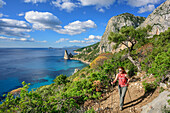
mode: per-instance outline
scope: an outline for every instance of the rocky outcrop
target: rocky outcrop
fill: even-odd
[[[155,34],[159,35],[161,31],[162,32],[163,32],[168,29],[169,26],[170,28],[170,0],[167,0],[154,10],[146,19],[139,27],[146,27],[148,24],[154,27],[152,29],[151,35],[155,35]]]
[[[69,59],[67,50],[65,50],[64,59]]]
[[[69,59],[73,57],[74,56],[70,53],[69,55],[67,51],[67,50],[65,50],[64,59]]]
[[[79,68],[75,68],[74,73],[73,74],[81,70]]]
[[[98,46],[100,50],[100,53],[106,52],[107,51],[112,52],[112,46],[115,44],[113,43],[109,44],[108,35],[109,37],[110,32],[117,32],[124,26],[134,26],[135,28],[139,26],[145,19],[144,17],[134,16],[133,14],[125,13],[117,16],[112,17],[110,20],[109,20],[104,33],[101,39],[99,46]]]
[[[153,100],[153,101],[142,107],[142,112],[140,113],[162,113],[162,111],[165,105],[168,109],[167,109],[169,112],[170,108],[170,104],[169,106],[167,100],[169,100],[170,98],[168,95],[170,95],[170,92],[169,91],[165,91],[161,93],[160,93],[158,97]]]

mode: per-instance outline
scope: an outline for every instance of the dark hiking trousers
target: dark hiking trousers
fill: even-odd
[[[120,87],[118,84],[118,90],[120,98],[120,107],[123,107],[124,102],[124,98],[127,90],[127,86],[123,87]]]

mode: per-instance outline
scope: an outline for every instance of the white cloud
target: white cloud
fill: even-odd
[[[28,42],[39,42],[46,43],[47,41],[46,40],[42,41],[37,41],[33,38],[11,38],[0,36],[0,39],[3,40],[15,41]]]
[[[73,40],[68,42],[73,43],[87,43],[85,44],[90,43],[95,43],[100,41],[101,37],[101,36],[88,35],[90,36],[88,38],[84,38],[84,40]]]
[[[81,40],[73,40],[68,42],[73,43],[90,43],[99,42],[96,40],[91,40],[87,41]]]
[[[129,6],[130,5],[136,7],[147,6],[145,5],[152,4],[156,4],[160,3],[161,0],[126,0]]]
[[[85,41],[79,40],[73,40],[68,42],[75,43],[85,43]]]
[[[56,30],[61,28],[60,23],[61,23],[59,19],[51,13],[47,12],[42,12],[32,11],[28,11],[30,12],[26,12],[25,17],[25,19],[29,22],[33,24],[33,28],[37,30],[43,30],[47,29]]]
[[[29,29],[31,28],[29,24],[24,21],[20,21],[12,19],[0,19],[0,27],[11,27],[16,28]]]
[[[32,2],[34,4],[39,3],[37,2],[42,3],[44,2],[44,3],[48,0],[24,0],[25,3],[29,3]]]
[[[100,12],[104,10],[105,9],[100,9],[103,7],[108,8],[116,1],[114,0],[77,0],[80,1],[81,5],[84,6],[95,6],[97,10],[101,11]]]
[[[138,14],[139,13],[143,13],[148,11],[149,12],[153,11],[155,8],[155,6],[153,5],[149,5],[139,8]]]
[[[106,11],[102,8],[100,8],[99,11],[100,12],[104,13]]]
[[[84,22],[78,21],[77,21],[67,24],[69,25],[64,26],[64,29],[57,30],[56,32],[63,34],[67,34],[72,35],[81,34],[81,33],[86,31],[91,28],[95,28],[98,26],[91,20],[87,20],[89,21],[82,21]]]
[[[97,36],[91,35],[87,38],[84,39],[87,40],[100,40],[101,38],[101,36]]]
[[[4,7],[3,6],[3,5],[7,5],[5,4],[7,3],[2,0],[0,0],[0,8]]]
[[[27,23],[24,21],[20,21],[12,19],[0,19],[0,34],[3,35],[11,36],[26,37],[31,37],[27,34],[26,33],[26,32],[30,32],[31,30],[31,26]]]
[[[61,38],[57,41],[55,42],[58,43],[66,41],[70,39],[66,38]]]
[[[79,7],[75,4],[77,3],[74,3],[69,0],[55,0],[57,1],[52,1],[52,3],[55,7],[59,7],[61,11],[62,10],[67,10],[65,11],[69,12],[73,11],[75,7]]]
[[[37,30],[44,30],[49,29],[61,34],[65,34],[74,35],[81,34],[81,33],[86,31],[91,28],[96,28],[97,26],[92,20],[84,21],[83,22],[79,21],[75,21],[71,23],[70,23],[62,28],[63,27],[59,24],[61,23],[59,19],[51,13],[47,12],[46,12],[28,11],[30,12],[26,12],[25,17],[25,19],[29,22],[33,24],[33,28]]]
[[[71,2],[71,0],[54,0],[56,1],[52,1],[52,3],[55,7],[59,7],[61,11],[62,10],[67,10],[65,11],[70,12],[74,10],[74,8],[84,6],[95,6],[96,10],[98,10],[100,12],[104,12],[104,9],[102,8],[108,8],[116,1],[114,0],[77,0],[77,2]]]
[[[19,13],[18,16],[24,16],[24,15],[23,11],[22,13]]]
[[[0,17],[3,17],[3,15],[4,14],[0,13]]]

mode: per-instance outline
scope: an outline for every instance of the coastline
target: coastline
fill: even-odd
[[[78,60],[84,63],[89,64],[92,62],[85,61],[81,59],[75,58],[70,58],[70,60]]]
[[[83,52],[75,51],[74,52],[74,53],[81,54]]]

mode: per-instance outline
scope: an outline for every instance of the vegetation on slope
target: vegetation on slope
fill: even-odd
[[[120,66],[126,67],[124,68],[128,70],[128,74],[133,76],[137,73],[137,68],[128,58],[124,57],[129,51],[126,49],[121,51],[110,56],[110,53],[106,53],[105,56],[109,55],[108,59],[103,62],[101,58],[101,63],[95,63],[92,65],[86,67],[69,77],[62,75],[56,77],[53,84],[41,87],[34,91],[28,92],[27,90],[30,85],[23,82],[23,88],[21,91],[20,96],[14,96],[9,93],[6,97],[5,101],[0,105],[0,112],[39,112],[43,113],[48,112],[74,112],[72,111],[83,112],[88,110],[84,105],[85,101],[93,100],[97,101],[103,98],[103,95],[110,90],[111,86],[110,82],[112,77],[117,73],[117,68]],[[151,73],[157,78],[155,82],[151,83],[143,83],[147,93],[154,88],[154,90],[160,81],[167,83],[166,82],[166,76],[169,71],[169,63],[170,65],[169,59],[170,45],[169,41],[170,33],[170,28],[162,34],[156,35],[152,38],[148,39],[144,39],[144,43],[139,41],[134,47],[131,53],[132,57],[136,60],[140,59],[140,64],[143,70],[149,73]],[[145,50],[148,46],[150,49]],[[103,55],[99,56],[100,57]]]
[[[74,55],[73,58],[76,58],[81,59],[85,61],[91,62],[97,57],[99,52],[99,47],[98,49],[99,42],[96,42],[98,43],[88,46],[75,50],[77,52],[82,52],[77,55]]]

